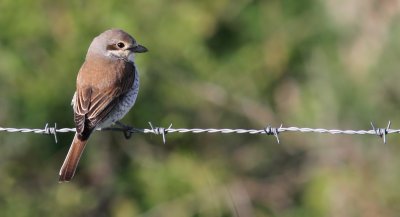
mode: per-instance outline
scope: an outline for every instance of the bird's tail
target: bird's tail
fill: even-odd
[[[87,142],[87,139],[85,140],[78,138],[77,134],[75,134],[75,136],[73,140],[67,155],[59,173],[59,182],[66,182],[70,181],[73,177],[81,156],[83,152]]]

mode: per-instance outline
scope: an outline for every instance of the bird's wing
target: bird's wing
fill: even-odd
[[[87,77],[94,78],[93,74],[100,74],[96,77],[97,81],[91,82],[84,81],[80,86],[78,83],[74,105],[74,117],[77,133],[83,137],[88,136],[100,123],[106,119],[109,114],[115,107],[132,86],[135,78],[135,68],[133,64],[121,60],[119,67],[106,67],[93,69],[85,69],[84,67],[80,70],[90,70],[91,76]],[[115,75],[106,70],[114,70],[116,71]]]

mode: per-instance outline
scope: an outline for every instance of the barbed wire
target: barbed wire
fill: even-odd
[[[172,128],[172,123],[168,128],[158,127],[154,127],[150,121],[149,124],[150,128],[146,128],[142,129],[138,128],[133,128],[128,126],[104,128],[96,129],[99,131],[120,131],[124,133],[125,138],[129,139],[132,134],[139,133],[161,135],[164,143],[166,143],[166,134],[173,133],[192,133],[196,134],[201,133],[216,133],[229,134],[233,133],[240,134],[265,134],[274,136],[279,144],[280,142],[278,134],[285,132],[315,133],[337,134],[356,135],[376,135],[382,138],[384,143],[386,144],[386,134],[400,133],[400,129],[390,129],[391,122],[389,121],[386,128],[376,128],[372,122],[370,122],[372,129],[368,130],[349,130],[331,129],[317,128],[295,127],[283,127],[283,124],[276,128],[269,125],[262,129],[237,129],[221,128],[223,129],[208,128],[204,129],[200,128],[193,128],[189,129],[185,128]],[[64,133],[75,132],[76,128],[57,128],[56,122],[53,127],[50,127],[48,122],[43,129],[17,128],[6,128],[0,127],[0,132],[19,133],[31,133],[53,135],[56,143],[58,142],[57,133]]]

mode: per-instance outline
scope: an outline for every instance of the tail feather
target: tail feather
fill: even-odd
[[[60,170],[59,175],[59,182],[66,182],[70,181],[73,177],[81,156],[83,152],[87,142],[87,139],[85,140],[80,139],[75,133],[75,136],[73,140],[70,148],[63,164]]]

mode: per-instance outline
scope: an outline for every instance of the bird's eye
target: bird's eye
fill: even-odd
[[[124,48],[125,46],[125,44],[121,42],[120,42],[118,43],[117,44],[118,48]]]

